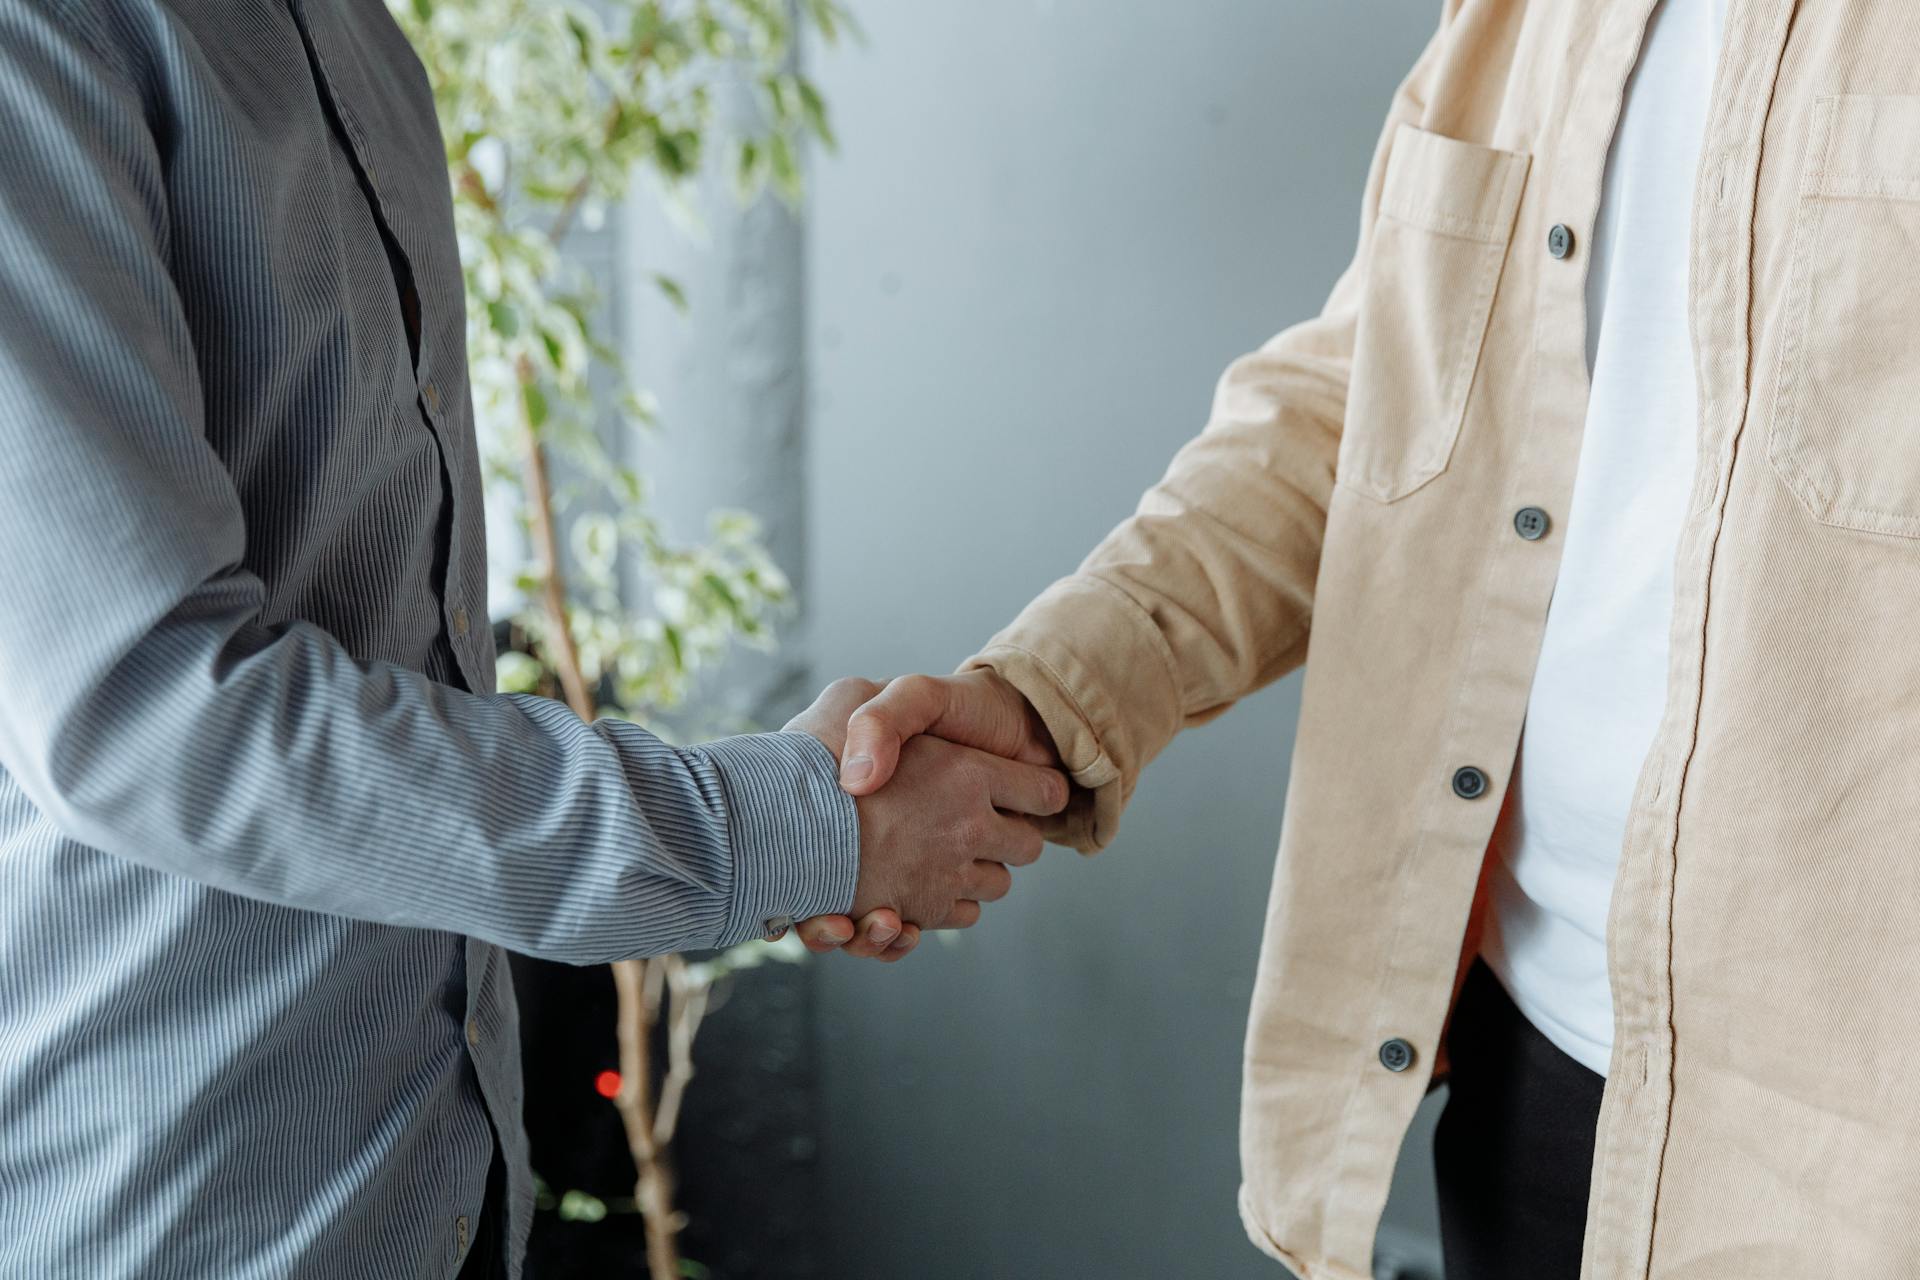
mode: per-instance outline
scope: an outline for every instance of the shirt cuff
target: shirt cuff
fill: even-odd
[[[1118,833],[1120,817],[1143,768],[1175,734],[1182,724],[1181,701],[1172,654],[1150,614],[1118,586],[1085,572],[1055,583],[960,670],[989,667],[1019,690],[1043,720],[1075,788],[1067,810],[1042,826],[1047,838],[1091,854],[1109,845]]]
[[[764,937],[798,921],[818,915],[847,913],[853,902],[859,862],[859,825],[855,801],[839,785],[837,760],[817,738],[799,731],[725,737],[687,750],[715,768],[724,788],[733,872],[731,899],[726,923],[715,945],[725,947]]]

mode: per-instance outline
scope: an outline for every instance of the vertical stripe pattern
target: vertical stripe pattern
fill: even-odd
[[[844,910],[852,900],[858,825],[826,749],[805,735],[759,734],[678,750],[625,723],[585,724],[556,702],[493,694],[479,465],[467,388],[462,286],[443,156],[424,74],[379,0],[0,0],[0,1223],[0,1277],[451,1277],[476,1229],[496,1139],[509,1170],[508,1249],[517,1256],[530,1212],[512,995],[500,946],[580,964],[751,939],[769,918]]]

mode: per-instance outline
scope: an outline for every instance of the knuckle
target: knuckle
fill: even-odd
[[[987,811],[976,808],[967,811],[955,824],[956,843],[959,847],[959,852],[970,854],[974,851],[989,845],[993,841],[995,824]]]
[[[955,783],[970,797],[982,797],[991,791],[991,778],[988,767],[979,759],[968,757],[954,761],[950,767]]]
[[[938,682],[936,678],[923,673],[916,673],[894,678],[889,689],[898,692],[901,696],[916,697],[935,691]]]
[[[858,697],[864,699],[870,698],[880,691],[881,686],[872,680],[860,677],[848,676],[836,680],[826,688],[828,694],[844,698]]]

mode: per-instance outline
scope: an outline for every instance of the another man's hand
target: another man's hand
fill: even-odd
[[[1048,816],[1064,807],[1069,793],[1065,778],[1056,771],[949,741],[922,737],[891,749],[885,779],[898,779],[885,795],[876,795],[877,781],[859,800],[862,858],[853,911],[864,914],[858,930],[846,916],[826,916],[803,922],[797,930],[810,950],[829,951],[843,946],[852,954],[897,961],[917,942],[918,926],[962,928],[978,920],[981,903],[1003,897],[1012,883],[1007,865],[1024,865],[1038,858],[1043,843],[1036,827],[1018,815]],[[841,757],[852,711],[884,693],[871,681],[843,680],[835,684],[786,728],[811,733]]]
[[[842,787],[856,797],[875,794],[893,778],[906,744],[918,735],[927,734],[1002,757],[1056,770],[1062,767],[1051,736],[1036,711],[1017,688],[990,669],[981,668],[946,677],[919,675],[897,678],[854,710],[846,728],[841,770]]]

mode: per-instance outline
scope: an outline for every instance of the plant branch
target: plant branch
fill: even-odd
[[[532,517],[533,533],[543,567],[543,600],[552,636],[549,646],[552,663],[560,681],[567,703],[583,720],[595,719],[595,703],[587,688],[569,618],[565,582],[554,515],[551,484],[541,440],[527,408],[525,391],[537,377],[530,362],[523,357],[516,368],[523,390],[520,409],[526,455],[525,485]]]
[[[619,961],[612,966],[618,1003],[617,1030],[621,1085],[613,1101],[623,1122],[636,1172],[635,1200],[642,1213],[646,1232],[648,1270],[653,1280],[677,1280],[680,1270],[676,1236],[680,1222],[673,1206],[673,1180],[665,1146],[656,1140],[649,1046],[659,1007],[655,974],[661,959]]]

